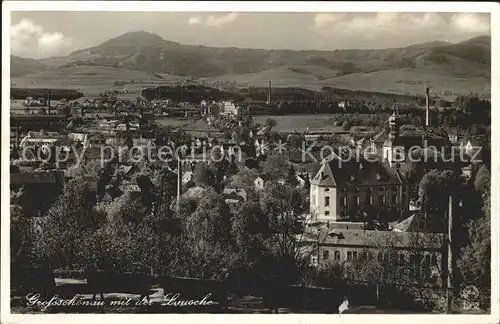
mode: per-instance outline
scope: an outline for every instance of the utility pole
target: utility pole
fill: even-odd
[[[453,251],[452,246],[453,238],[452,240],[453,218],[453,199],[452,195],[449,196],[448,217],[448,225],[447,246],[448,250],[447,271],[447,290],[446,294],[447,300],[447,314],[451,314],[452,310],[453,288],[452,284],[453,280]]]
[[[16,149],[19,149],[20,141],[20,126],[18,125],[16,125]]]
[[[270,79],[268,87],[268,104],[271,105],[271,96],[272,86],[272,82]]]
[[[181,162],[180,151],[177,155],[177,193],[176,208],[176,212],[178,216],[180,209],[180,202],[182,179],[182,166]]]

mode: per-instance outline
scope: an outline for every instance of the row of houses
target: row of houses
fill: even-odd
[[[391,279],[388,275],[403,277],[407,283],[424,284],[437,287],[445,285],[446,261],[446,248],[444,235],[440,233],[431,233],[407,231],[403,232],[389,231],[378,231],[358,229],[337,229],[325,228],[314,235],[310,234],[301,239],[303,247],[302,253],[311,253],[311,265],[318,267],[337,263],[345,266],[354,265],[359,262],[371,262],[382,266],[381,271],[382,279]]]

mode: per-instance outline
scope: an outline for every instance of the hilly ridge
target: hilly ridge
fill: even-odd
[[[407,71],[415,72],[419,75],[428,74],[431,79],[435,75],[451,78],[470,79],[483,84],[489,82],[491,61],[490,53],[491,43],[489,36],[481,36],[460,43],[434,42],[413,45],[402,48],[363,50],[305,51],[226,48],[186,45],[164,40],[160,36],[143,31],[127,33],[109,40],[97,46],[76,51],[65,57],[52,58],[22,62],[29,59],[16,58],[11,61],[11,77],[29,76],[36,73],[39,77],[47,70],[75,66],[99,66],[129,70],[135,70],[153,74],[161,73],[184,77],[191,77],[212,80],[216,79],[239,82],[249,85],[259,85],[265,81],[275,78],[274,71],[282,82],[275,83],[307,86],[336,83],[337,78],[347,78],[365,74],[371,75],[375,72]]]
[[[21,76],[35,72],[42,71],[47,68],[45,65],[34,59],[29,59],[11,55],[11,77]]]

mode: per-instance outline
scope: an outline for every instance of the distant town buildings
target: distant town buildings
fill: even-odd
[[[220,114],[226,116],[235,116],[239,115],[239,109],[234,102],[227,101],[223,101],[221,104],[221,107]]]
[[[51,149],[51,148],[62,144],[62,140],[59,137],[57,133],[47,133],[43,132],[39,133],[34,132],[30,132],[20,141],[19,146],[22,148],[32,148],[39,149],[37,148],[47,149]]]

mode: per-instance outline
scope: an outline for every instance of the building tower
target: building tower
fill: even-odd
[[[399,117],[396,110],[394,108],[393,113],[389,118],[388,120],[389,128],[389,137],[396,138],[399,134]]]
[[[269,81],[268,93],[268,97],[267,102],[269,104],[271,104],[271,93],[272,83],[273,82]]]
[[[430,102],[429,87],[426,87],[426,120],[425,125],[427,129],[430,125],[430,117],[429,106]]]
[[[389,129],[389,133],[383,145],[383,155],[384,159],[388,161],[390,166],[393,167],[393,145],[399,134],[399,117],[397,114],[396,110],[394,110],[392,115],[389,117],[388,121]]]

